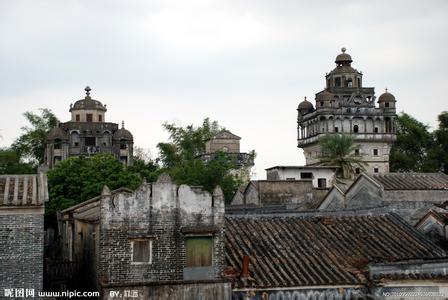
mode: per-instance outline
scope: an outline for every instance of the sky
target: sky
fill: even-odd
[[[85,96],[84,88],[88,85],[92,88],[91,97],[107,105],[106,121],[118,123],[124,120],[126,128],[133,133],[135,145],[149,150],[154,158],[158,155],[156,144],[169,138],[161,125],[165,122],[175,122],[183,126],[191,124],[200,125],[205,117],[215,120],[241,138],[241,151],[257,151],[253,178],[265,179],[265,168],[278,165],[303,165],[305,161],[301,149],[297,148],[297,105],[306,96],[314,101],[315,94],[325,87],[324,75],[335,67],[334,60],[344,46],[353,59],[352,66],[364,73],[363,85],[376,88],[377,97],[387,88],[395,95],[399,112],[404,111],[433,128],[437,126],[437,115],[448,108],[446,94],[448,83],[448,1],[351,1],[325,1],[271,0],[245,1],[222,0],[158,1],[136,0],[48,1],[0,0],[0,148],[9,146],[26,123],[22,113],[50,107],[62,122],[70,120],[69,105]]]

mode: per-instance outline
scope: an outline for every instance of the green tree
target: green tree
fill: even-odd
[[[434,135],[429,132],[429,127],[406,113],[401,113],[397,119],[397,139],[392,146],[390,154],[390,168],[391,172],[434,172],[437,168],[437,163],[434,152],[429,156],[430,149],[435,147]]]
[[[433,162],[435,161],[437,166],[435,170],[443,172],[448,175],[448,112],[444,111],[438,117],[439,124],[438,129],[434,131],[434,135],[435,141],[436,146],[430,149],[428,155],[430,161]]]
[[[53,169],[48,171],[48,182],[50,202],[46,206],[47,214],[51,214],[99,195],[104,185],[106,185],[112,190],[122,187],[126,187],[131,189],[135,189],[141,184],[142,180],[140,174],[132,171],[126,167],[111,154],[100,154],[90,157],[79,156],[70,158],[61,162]]]
[[[36,174],[36,168],[32,164],[28,163],[21,162],[19,154],[15,151],[11,149],[0,149],[0,174]]]
[[[224,129],[216,121],[212,122],[206,117],[201,126],[197,127],[190,125],[186,127],[165,123],[163,126],[170,134],[168,143],[158,143],[159,154],[159,160],[164,170],[167,171],[176,183],[200,186],[211,192],[219,184],[222,189],[226,200],[228,203],[241,183],[231,172],[237,167],[231,158],[225,153],[217,153],[210,161],[206,162],[199,157],[205,152],[205,142]]]
[[[11,147],[15,151],[17,152],[21,159],[24,159],[35,165],[42,164],[44,161],[44,156],[47,133],[58,124],[58,119],[51,110],[44,108],[40,109],[40,114],[36,114],[32,112],[25,112],[24,115],[25,119],[31,124],[31,127],[25,126],[21,128],[23,132],[14,142]]]
[[[350,136],[336,134],[338,135],[327,135],[319,141],[322,148],[322,156],[321,165],[334,166],[338,167],[337,174],[337,178],[348,179],[353,177],[357,167],[361,170],[365,170],[365,165],[360,155],[355,155],[356,146],[352,137]]]

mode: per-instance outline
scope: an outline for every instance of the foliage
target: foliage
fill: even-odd
[[[103,186],[106,185],[112,190],[122,187],[126,187],[132,189],[136,189],[141,183],[141,178],[139,174],[127,168],[111,154],[100,154],[90,157],[79,156],[70,158],[61,162],[53,169],[48,171],[48,178],[49,194],[51,201],[46,205],[47,215],[97,196],[101,193]]]
[[[437,170],[448,174],[448,112],[444,111],[438,117],[439,125],[438,129],[434,131],[434,134],[436,146],[429,151],[429,158],[433,161],[437,161]]]
[[[224,128],[219,125],[217,121],[210,122],[209,117],[203,120],[202,126],[196,127],[189,125],[184,128],[173,123],[164,123],[163,127],[169,134],[170,143],[159,143],[158,146],[160,154],[159,159],[163,167],[170,168],[180,163],[185,160],[191,160],[196,158],[205,152],[205,142],[224,129]]]
[[[29,111],[24,113],[24,117],[31,125],[31,127],[25,126],[21,128],[23,132],[14,142],[11,147],[15,151],[18,153],[19,157],[26,160],[35,165],[42,164],[44,160],[46,137],[51,128],[57,127],[58,120],[52,111],[48,109],[42,108],[39,115]]]
[[[222,188],[226,201],[229,202],[235,192],[241,184],[241,181],[232,174],[232,170],[236,169],[237,167],[230,157],[224,153],[218,153],[208,162],[204,162],[199,155],[205,153],[205,145],[206,141],[214,136],[224,129],[215,121],[211,122],[207,117],[203,122],[201,126],[197,127],[190,125],[186,127],[181,127],[174,124],[165,123],[163,127],[170,134],[168,143],[159,143],[158,146],[160,154],[159,159],[163,169],[167,171],[176,183],[200,186],[211,192],[218,185]]]
[[[15,151],[11,149],[0,149],[0,174],[36,174],[36,168],[32,164],[28,163],[21,162],[19,154]]]
[[[321,165],[334,166],[339,167],[337,173],[337,177],[346,179],[354,177],[356,167],[362,169],[360,170],[365,170],[365,164],[362,160],[361,156],[354,154],[356,146],[352,137],[345,135],[341,135],[327,135],[319,141],[322,148],[323,153],[323,157],[321,161]]]
[[[437,163],[435,153],[429,154],[430,150],[435,147],[435,142],[433,136],[429,131],[429,127],[406,113],[401,113],[397,119],[397,139],[392,146],[390,154],[390,168],[391,172],[434,172],[437,168]]]

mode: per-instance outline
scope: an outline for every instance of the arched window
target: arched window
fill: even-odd
[[[127,140],[123,139],[121,139],[120,142],[120,149],[127,149]]]
[[[354,133],[358,133],[359,131],[359,126],[358,125],[354,125],[353,127],[353,131]]]
[[[62,143],[60,139],[55,139],[54,142],[54,149],[61,149]]]

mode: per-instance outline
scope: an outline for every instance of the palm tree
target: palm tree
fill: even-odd
[[[339,167],[336,174],[338,178],[349,179],[354,177],[356,168],[361,170],[365,170],[366,163],[362,159],[361,155],[354,150],[359,148],[355,145],[352,137],[347,135],[327,135],[320,140],[320,144],[322,149],[322,156],[321,165],[334,166]]]

